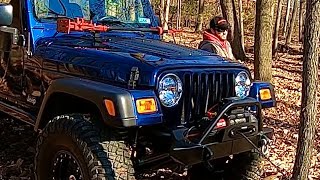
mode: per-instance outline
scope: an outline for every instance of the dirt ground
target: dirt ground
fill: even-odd
[[[36,135],[33,130],[31,126],[19,121],[6,118],[2,118],[0,122],[0,130],[1,134],[0,139],[0,179],[21,180],[32,179],[33,175],[33,159],[35,152],[35,145]]]
[[[298,130],[301,95],[301,87],[302,57],[301,46],[296,41],[294,46],[286,52],[279,53],[273,60],[273,80],[272,82],[275,87],[277,102],[277,107],[270,109],[264,111],[266,125],[274,128],[275,132],[275,136],[270,147],[270,153],[268,157],[272,163],[279,167],[278,169],[273,166],[266,160],[265,163],[264,177],[269,177],[265,179],[284,179],[291,175],[295,156],[296,147],[298,136]],[[36,135],[30,126],[18,121],[12,120],[4,117],[0,122],[0,130],[1,134],[0,139],[0,179],[33,179],[33,157],[35,153],[35,143]],[[319,139],[320,133],[317,129],[315,141],[314,155],[312,161],[310,172],[309,179],[320,179],[320,144]],[[201,35],[189,32],[175,36],[175,42],[179,44],[191,47],[196,48],[201,39]],[[246,44],[246,50],[248,59],[244,62],[250,69],[253,73],[253,45],[252,36],[247,36],[245,40]],[[160,172],[159,179],[166,179],[166,173]],[[164,38],[168,41],[174,41],[171,35]]]

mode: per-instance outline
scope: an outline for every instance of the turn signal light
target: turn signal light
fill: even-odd
[[[267,100],[271,99],[271,94],[270,89],[260,89],[259,91],[261,100]]]
[[[115,116],[115,109],[113,101],[112,101],[108,99],[106,99],[105,101],[104,99],[105,105],[106,107],[109,115],[114,116]]]
[[[146,98],[144,99],[140,99],[136,100],[136,105],[138,113],[143,114],[148,113],[152,113],[157,111],[156,103],[154,98]]]

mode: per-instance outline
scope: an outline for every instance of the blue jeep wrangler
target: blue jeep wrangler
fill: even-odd
[[[14,118],[32,125],[38,134],[34,164],[36,179],[135,179],[142,170],[170,164],[187,169],[201,163],[211,168],[230,167],[225,169],[226,178],[237,179],[258,179],[259,148],[264,153],[269,140],[272,136],[272,129],[263,127],[262,109],[275,106],[275,98],[273,88],[269,83],[253,82],[248,69],[240,64],[228,61],[216,55],[203,51],[184,47],[168,43],[162,41],[163,32],[148,0],[11,0],[9,4],[0,3],[0,78],[0,110]]]

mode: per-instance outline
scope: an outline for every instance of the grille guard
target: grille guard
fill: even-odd
[[[214,142],[205,144],[207,138],[210,134],[214,128],[221,117],[228,111],[233,108],[238,107],[248,107],[257,106],[256,113],[258,120],[258,133],[254,135],[248,137],[253,143],[260,147],[261,147],[260,143],[263,139],[272,137],[273,131],[271,128],[263,128],[262,125],[261,107],[260,102],[253,98],[249,97],[244,99],[234,98],[228,98],[226,102],[216,116],[202,134],[197,142],[191,142],[185,137],[185,133],[190,129],[184,128],[173,131],[173,134],[176,140],[171,150],[170,155],[173,160],[184,165],[191,165],[196,164],[202,162],[206,162],[210,160],[228,156],[232,154],[235,154],[252,150],[253,146],[244,138],[238,138],[233,140],[222,142]]]
[[[260,132],[262,128],[261,111],[261,107],[260,102],[253,98],[248,97],[244,99],[235,98],[235,97],[233,98],[227,98],[228,101],[217,114],[217,115],[212,121],[205,131],[204,131],[203,135],[197,144],[202,144],[216,125],[218,122],[220,118],[222,118],[223,115],[232,108],[241,107],[252,106],[256,106],[257,108],[257,117],[259,120],[258,132],[259,130]]]

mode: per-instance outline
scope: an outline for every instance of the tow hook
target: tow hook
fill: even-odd
[[[264,135],[263,134],[259,142],[259,146],[261,147],[261,151],[264,156],[268,154],[269,150],[268,145],[269,145],[271,140],[267,137]]]

